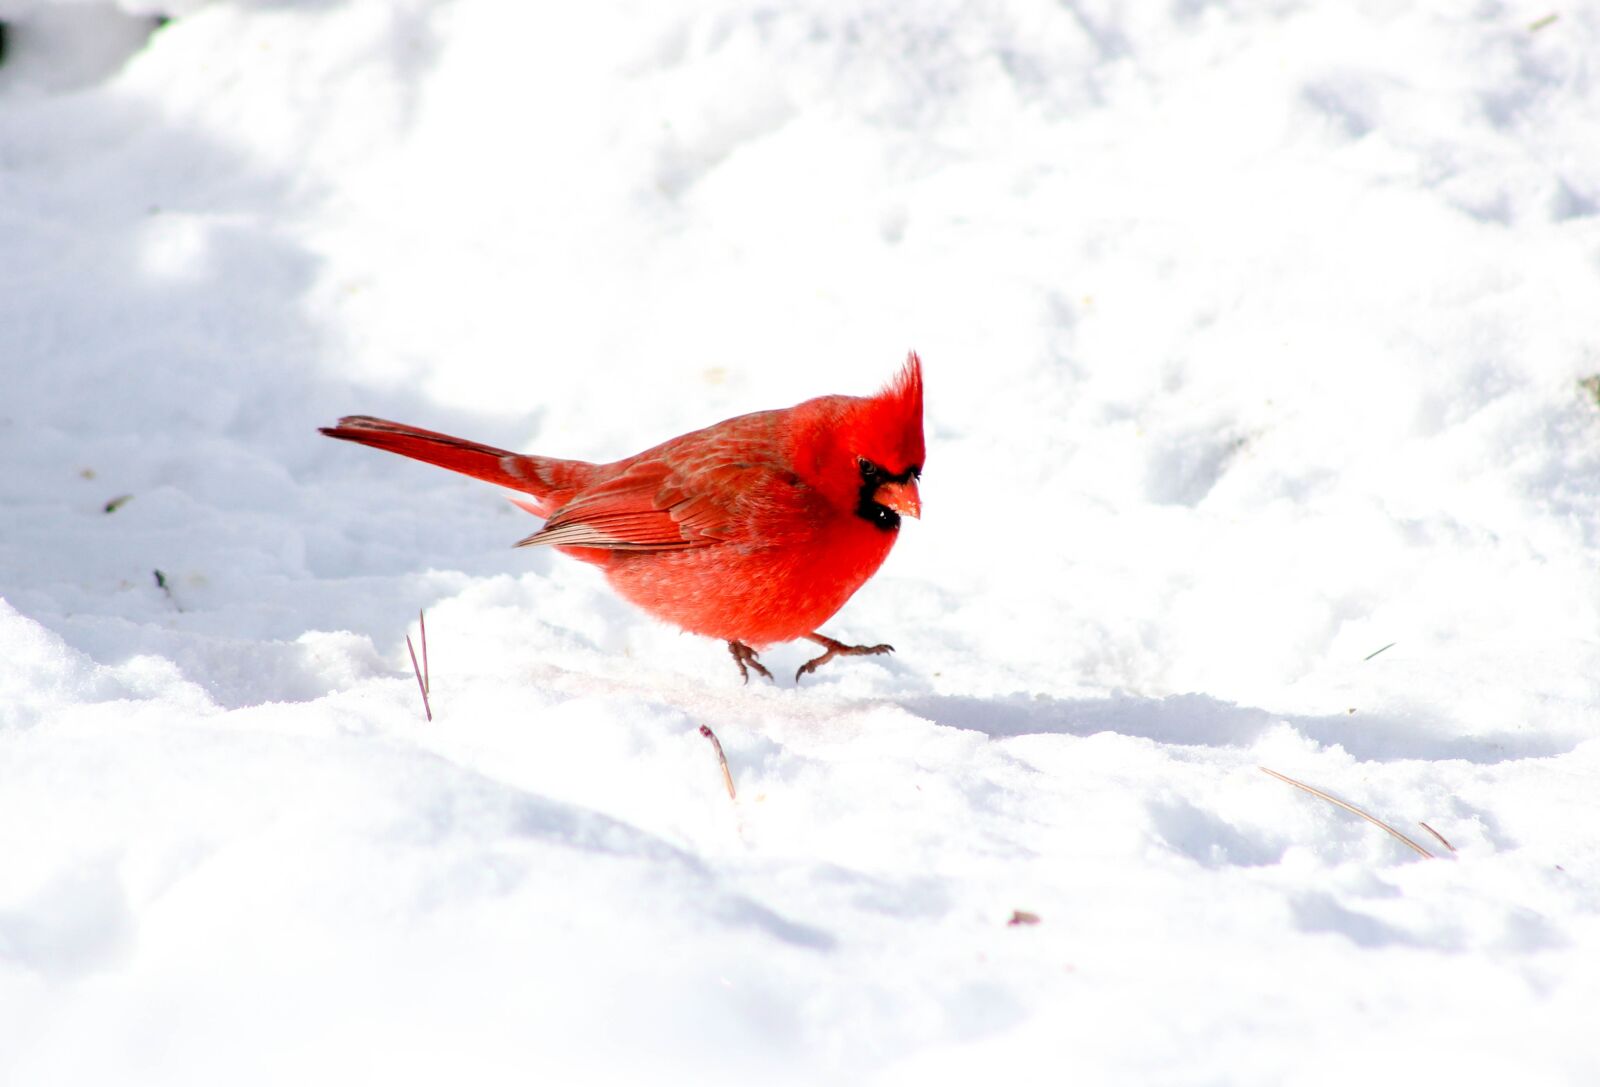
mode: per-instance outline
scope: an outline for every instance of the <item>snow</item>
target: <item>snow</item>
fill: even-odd
[[[0,2],[0,456],[0,1083],[576,1083],[1589,1084],[1600,1080],[1600,404],[1582,381],[1600,372],[1600,10],[1521,3],[891,4],[340,2]],[[666,628],[615,599],[592,568],[507,546],[534,525],[488,486],[316,436],[340,414],[367,412],[539,453],[609,460],[728,415],[881,385],[911,347],[924,357],[928,394],[925,514],[827,632],[898,648],[789,681],[811,646],[774,647],[775,685],[741,685],[723,646]],[[1371,824],[1260,772],[1265,765],[1384,818],[1439,856],[1426,860]],[[431,724],[405,647],[427,609]],[[738,792],[729,800],[702,723],[721,739]]]

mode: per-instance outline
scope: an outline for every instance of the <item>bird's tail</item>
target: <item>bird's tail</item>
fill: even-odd
[[[350,416],[341,418],[336,426],[319,428],[324,435],[377,448],[432,464],[529,495],[535,501],[516,503],[541,517],[558,507],[587,482],[595,466],[587,462],[520,454],[416,427],[367,416]]]

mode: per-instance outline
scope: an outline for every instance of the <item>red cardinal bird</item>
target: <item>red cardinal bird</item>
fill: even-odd
[[[796,680],[838,655],[890,653],[891,645],[852,646],[817,631],[880,566],[896,540],[902,515],[921,516],[917,482],[924,460],[921,363],[913,352],[898,375],[874,397],[824,396],[787,408],[743,415],[685,434],[625,459],[602,464],[516,453],[372,417],[350,416],[320,433],[401,454],[509,488],[528,497],[514,502],[547,522],[517,545],[547,545],[599,567],[617,592],[640,608],[687,631],[724,640],[746,682],[748,667],[771,679],[755,651],[771,644],[806,637],[826,650],[797,670]]]

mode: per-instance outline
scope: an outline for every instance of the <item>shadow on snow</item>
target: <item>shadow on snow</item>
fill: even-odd
[[[1246,747],[1274,726],[1283,723],[1324,746],[1337,745],[1362,761],[1429,760],[1459,760],[1482,764],[1562,754],[1574,746],[1566,738],[1535,732],[1504,732],[1453,736],[1429,727],[1426,722],[1399,716],[1360,714],[1309,715],[1281,714],[1193,693],[1154,698],[1119,694],[1100,698],[1065,699],[1019,694],[993,698],[954,696],[921,696],[901,700],[902,707],[937,724],[978,731],[997,738],[1039,733],[1087,736],[1108,731],[1178,745]]]

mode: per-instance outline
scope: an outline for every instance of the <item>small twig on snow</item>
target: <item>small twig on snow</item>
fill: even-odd
[[[1008,926],[1034,925],[1040,923],[1041,918],[1036,914],[1030,911],[1020,910],[1014,910],[1012,916],[1007,922]]]
[[[156,584],[163,592],[176,611],[180,612],[184,610],[178,602],[164,573],[159,569],[154,569],[152,573]]]
[[[1457,852],[1456,848],[1441,834],[1427,823],[1419,820],[1419,824],[1425,829],[1451,852]]]
[[[431,693],[431,677],[428,660],[428,651],[425,620],[425,612],[419,609],[420,638],[422,651],[422,679],[424,694]]]
[[[1366,656],[1363,660],[1366,661],[1370,660],[1398,643],[1391,642],[1383,646]]]
[[[1528,28],[1529,32],[1536,32],[1545,28],[1556,22],[1560,18],[1559,13],[1550,13],[1528,24]]]
[[[431,722],[432,718],[429,696],[429,682],[424,669],[418,666],[417,655],[409,635],[407,633],[406,642],[424,704],[426,720]],[[427,652],[425,630],[425,625],[422,630],[423,658],[426,662]]]
[[[715,734],[707,725],[701,724],[698,731],[711,742],[718,760],[724,781],[730,800],[736,800],[736,792],[730,769],[721,744]]]
[[[1435,855],[1418,843],[1389,824],[1350,804],[1312,786],[1265,767],[1261,765],[1259,769],[1268,774],[1345,810],[1384,830],[1425,858],[1433,859]]]

